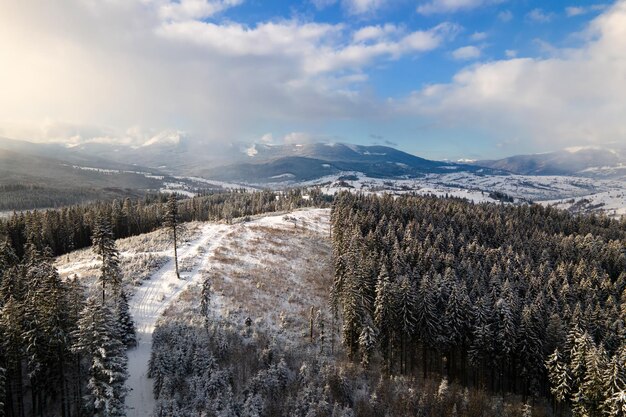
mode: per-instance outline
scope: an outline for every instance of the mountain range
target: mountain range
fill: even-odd
[[[582,147],[578,148],[569,148],[553,152],[525,155],[519,155],[497,160],[480,160],[472,163],[478,166],[487,167],[525,175],[568,175],[603,178],[622,177],[626,176],[626,149],[619,150],[594,147]]]
[[[626,151],[591,147],[567,149],[543,154],[519,155],[497,160],[482,160],[469,163],[457,163],[425,159],[387,146],[367,146],[336,143],[312,143],[275,145],[260,143],[249,145],[240,144],[204,145],[177,137],[154,138],[140,146],[87,143],[76,146],[66,146],[58,144],[44,144],[0,138],[0,185],[20,183],[60,187],[67,184],[95,187],[115,187],[139,189],[157,189],[168,176],[200,177],[218,181],[266,185],[307,181],[345,172],[359,172],[371,178],[415,178],[430,174],[465,172],[483,176],[516,174],[531,175],[561,175],[600,178],[626,178]],[[111,169],[119,175],[101,175]]]

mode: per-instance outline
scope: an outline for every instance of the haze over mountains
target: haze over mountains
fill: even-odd
[[[529,175],[576,175],[608,178],[626,176],[626,149],[619,150],[595,147],[567,148],[559,151],[539,154],[519,155],[497,160],[481,160],[474,162],[476,165],[508,171],[513,173]]]
[[[571,175],[602,178],[617,178],[626,175],[626,151],[593,147],[568,149],[547,153],[514,156],[497,160],[480,160],[469,163],[456,163],[429,160],[386,146],[367,146],[336,143],[313,143],[274,145],[259,143],[251,144],[203,145],[177,137],[148,141],[141,146],[134,146],[88,143],[70,147],[57,144],[44,144],[0,138],[0,158],[7,162],[2,165],[7,172],[2,181],[32,180],[45,178],[66,181],[66,175],[49,175],[58,170],[67,171],[68,164],[84,167],[120,170],[128,173],[149,171],[158,175],[198,176],[208,179],[254,183],[278,182],[282,180],[305,181],[347,171],[358,171],[372,177],[392,178],[417,176],[430,173],[471,172],[486,175],[500,175],[510,173],[526,175]],[[103,185],[100,181],[85,179],[87,185]],[[133,184],[133,187],[155,185],[149,183]],[[27,171],[20,174],[20,167]]]

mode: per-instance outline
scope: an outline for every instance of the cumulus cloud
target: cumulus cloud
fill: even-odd
[[[356,42],[371,41],[385,39],[392,35],[399,33],[401,31],[399,27],[393,24],[384,24],[386,25],[366,26],[357,30],[353,35],[353,40]]]
[[[510,10],[507,10],[499,12],[497,16],[500,21],[504,23],[511,21],[513,18],[513,14]]]
[[[376,12],[387,4],[390,0],[341,0],[342,7],[351,15],[369,15]],[[317,9],[321,10],[338,3],[338,0],[311,0]]]
[[[453,58],[457,60],[467,60],[476,59],[481,56],[481,50],[478,46],[469,45],[467,46],[461,47],[453,51],[452,54]]]
[[[438,48],[459,31],[457,26],[446,23],[416,31],[401,30],[390,24],[362,30],[362,26],[308,22],[296,19],[264,21],[247,26],[231,20],[209,18],[240,4],[243,0],[135,0],[102,2],[79,0],[66,0],[63,5],[33,2],[0,2],[0,120],[0,127],[15,123],[32,128],[11,129],[11,136],[27,139],[53,140],[72,137],[85,140],[89,137],[133,139],[125,133],[128,126],[147,126],[156,131],[183,130],[192,136],[215,141],[232,140],[259,135],[258,126],[273,123],[312,123],[325,118],[342,119],[377,115],[384,104],[358,85],[367,80],[367,69],[383,61],[423,53]],[[43,119],[83,126],[78,135],[69,130],[57,135],[43,134],[40,128]],[[354,3],[358,10],[383,6],[383,1]]]
[[[469,36],[471,40],[476,42],[484,40],[488,37],[488,34],[485,32],[475,32]]]
[[[551,21],[554,15],[551,13],[546,12],[540,8],[536,8],[532,10],[525,16],[529,19],[529,20],[540,23],[547,23]]]
[[[571,17],[588,14],[589,13],[604,10],[607,6],[603,4],[594,4],[596,5],[584,6],[571,6],[565,8],[565,12],[567,17]]]
[[[176,20],[201,19],[211,17],[229,8],[242,4],[244,0],[180,0],[176,2],[166,2],[159,7],[159,14],[166,19]]]
[[[318,10],[322,10],[337,3],[337,0],[310,0],[313,4]]]
[[[447,13],[468,10],[490,5],[498,4],[503,2],[506,0],[431,0],[429,1],[423,2],[417,7],[417,11],[422,14],[429,15],[427,14]]]
[[[557,50],[552,56],[541,59],[524,58],[495,61],[466,68],[456,74],[450,83],[433,85],[416,92],[405,102],[400,105],[422,116],[427,116],[451,126],[478,127],[496,137],[506,136],[514,132],[516,136],[533,140],[538,144],[554,147],[575,144],[606,143],[626,137],[626,124],[623,117],[626,112],[626,79],[622,76],[626,71],[626,1],[621,0],[592,22],[585,32],[586,40],[578,49]]]
[[[348,11],[353,14],[367,14],[372,13],[378,10],[386,4],[388,0],[344,0],[344,3]]]

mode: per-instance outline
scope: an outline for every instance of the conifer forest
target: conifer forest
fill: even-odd
[[[626,224],[603,216],[577,215],[536,205],[478,204],[457,198],[341,192],[330,198],[314,190],[295,189],[285,193],[236,191],[188,198],[161,195],[48,210],[17,213],[0,223],[0,416],[123,416],[135,413],[132,355],[146,336],[142,317],[135,323],[132,299],[143,285],[124,264],[129,245],[178,245],[169,274],[173,283],[189,280],[197,270],[198,283],[171,302],[153,329],[146,368],[154,416],[343,416],[623,416],[626,409]],[[217,245],[207,267],[191,263],[188,236],[197,224],[220,228],[225,234],[210,235]],[[63,259],[72,260],[74,250],[88,263],[93,279],[79,278],[80,266],[67,272]],[[261,263],[260,269],[246,269],[246,262]],[[210,249],[198,246],[198,257]]]

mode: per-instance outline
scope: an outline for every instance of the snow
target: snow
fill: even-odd
[[[552,206],[577,213],[583,213],[601,210],[608,215],[615,218],[619,218],[626,215],[626,190],[612,190],[569,199],[562,199],[542,201],[541,204],[548,206]]]
[[[611,192],[615,193],[626,192],[626,182],[617,180],[601,180],[589,178],[568,176],[493,175],[481,175],[481,173],[455,172],[440,174],[427,174],[422,177],[398,179],[370,178],[360,172],[342,172],[298,184],[309,187],[318,186],[325,194],[333,194],[342,190],[352,190],[364,192],[403,194],[410,193],[444,195],[463,197],[475,202],[495,201],[488,196],[489,192],[497,191],[505,193],[520,201],[549,201],[582,197],[598,193]],[[359,180],[345,180],[351,176],[356,176]]]
[[[195,182],[223,188],[226,189],[244,189],[248,191],[257,191],[260,187],[250,186],[245,184],[226,182],[223,181],[206,179],[201,177],[173,177],[180,180],[189,180]]]
[[[329,234],[329,209],[306,209],[293,212],[259,216],[250,221],[230,225],[205,222],[200,228],[200,235],[179,249],[179,264],[182,270],[188,265],[189,272],[181,274],[181,281],[176,277],[172,258],[138,287],[130,300],[130,310],[137,326],[138,346],[128,351],[129,375],[127,386],[130,390],[125,402],[128,407],[127,417],[150,416],[155,404],[151,381],[147,376],[152,344],[152,334],[159,319],[166,310],[175,307],[177,299],[186,289],[190,290],[202,283],[203,277],[209,270],[213,273],[221,271],[223,293],[216,291],[213,298],[213,311],[223,317],[228,315],[233,319],[241,314],[257,317],[256,321],[281,334],[284,343],[297,343],[301,330],[306,324],[308,311],[313,296],[317,305],[323,305],[327,295],[325,285],[318,295],[303,286],[310,285],[301,271],[312,269],[311,259],[301,260],[297,259],[296,253],[306,253],[309,258],[319,258],[315,251],[324,250],[323,259],[330,258],[330,245],[326,244],[321,250],[318,242]],[[280,312],[288,312],[290,317],[297,317],[292,324],[281,327],[278,316]],[[271,285],[270,280],[286,279],[289,284],[287,292],[283,291],[286,285]],[[244,302],[231,294],[252,294],[253,301]],[[260,271],[259,278],[265,277],[262,281],[252,280],[255,271]],[[309,273],[315,275],[314,281],[320,281],[315,271]],[[247,312],[242,310],[242,305],[246,305]]]
[[[285,178],[287,179],[296,177],[295,176],[295,175],[291,173],[284,173],[282,174],[281,174],[270,177],[272,179],[281,179]]]
[[[246,149],[246,153],[249,157],[253,157],[258,154],[258,150],[256,148],[256,144],[253,144],[252,146]]]
[[[206,267],[209,257],[217,247],[228,229],[226,225],[209,223],[202,227],[201,237],[179,250],[179,261],[190,256],[202,255],[189,274],[181,274],[180,281],[176,276],[173,258],[168,262],[139,287],[130,301],[130,310],[136,325],[138,343],[136,347],[128,351],[129,367],[129,377],[126,384],[130,390],[125,401],[128,408],[127,416],[151,416],[155,402],[152,389],[152,384],[147,375],[152,343],[152,335],[157,321],[164,309],[190,284],[199,282],[201,278],[200,270]]]

